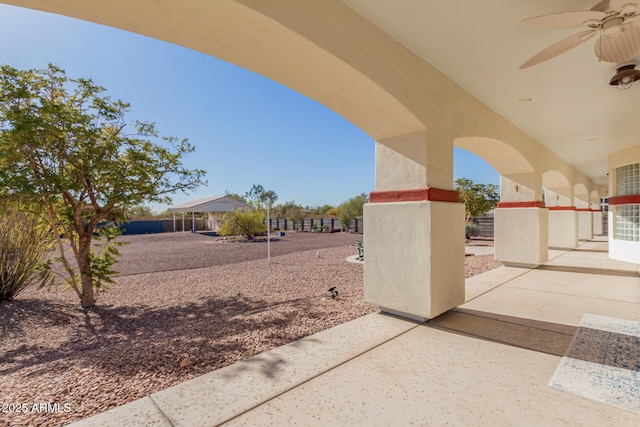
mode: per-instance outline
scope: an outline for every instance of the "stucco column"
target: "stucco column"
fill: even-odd
[[[549,211],[549,237],[548,244],[550,248],[567,249],[575,249],[578,245],[578,214],[575,207],[571,205],[571,188],[568,187],[560,189],[545,188],[545,204]]]
[[[535,267],[545,262],[548,258],[549,218],[548,211],[541,200],[541,176],[533,173],[504,176],[501,176],[501,200],[494,212],[494,229],[495,259],[508,266],[529,267]]]
[[[370,194],[370,202],[364,206],[365,284],[365,301],[379,305],[382,311],[420,320],[432,318],[464,302],[464,205],[458,202],[458,193],[452,189],[453,161],[452,141],[440,140],[421,132],[376,143],[376,190]],[[431,186],[431,182],[442,184],[443,188]]]
[[[593,235],[595,236],[599,236],[603,234],[603,228],[602,224],[603,216],[602,211],[598,209],[592,209]]]
[[[593,239],[593,219],[592,212],[589,201],[580,197],[574,197],[574,204],[578,213],[578,236],[579,240],[586,241]],[[584,195],[582,196],[586,198],[588,196]]]

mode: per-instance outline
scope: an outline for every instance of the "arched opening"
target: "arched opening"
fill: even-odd
[[[547,246],[546,211],[541,209],[540,176],[536,174],[533,165],[514,147],[504,142],[492,138],[480,137],[465,137],[454,140],[455,146],[472,152],[488,162],[500,175],[500,200],[494,215],[494,228],[495,258],[504,264],[516,266],[527,266],[536,265],[547,259]],[[522,238],[532,243],[526,246],[518,243]],[[514,238],[517,234],[530,237]],[[544,234],[544,239],[540,240],[540,233]]]
[[[576,183],[574,187],[574,205],[578,208],[590,208],[590,196],[588,191],[584,184],[580,183]]]
[[[494,208],[476,214],[469,223],[465,224],[465,233],[468,238],[465,243],[465,262],[466,266],[484,265],[488,268],[501,265],[493,259],[495,255],[494,244]],[[482,186],[487,190],[491,190],[491,186],[497,187],[497,194],[499,195],[500,176],[493,166],[480,156],[468,150],[455,146],[454,151],[454,183],[465,185],[477,185]]]
[[[562,207],[573,206],[573,190],[566,176],[558,170],[549,170],[542,174],[542,182],[544,194],[544,199],[546,207]]]
[[[530,162],[517,150],[507,143],[492,138],[475,136],[473,137],[459,137],[454,140],[454,146],[473,153],[488,163],[502,176],[533,173],[534,169]]]

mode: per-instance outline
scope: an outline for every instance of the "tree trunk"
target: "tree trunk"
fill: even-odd
[[[91,238],[80,237],[79,242],[79,249],[78,253],[79,257],[78,261],[81,279],[82,293],[80,297],[81,301],[81,306],[85,308],[94,306],[96,302],[94,292],[92,281],[92,274],[90,262],[90,256]]]

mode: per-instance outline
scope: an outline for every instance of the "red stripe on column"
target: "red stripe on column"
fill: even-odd
[[[557,211],[564,210],[576,210],[576,207],[572,206],[551,206],[553,207],[548,207],[549,210],[559,210]]]
[[[582,212],[590,212],[593,211],[589,208],[576,208],[577,211]]]
[[[631,195],[627,196],[618,196],[610,197],[608,200],[609,205],[635,204],[640,204],[640,195]]]
[[[426,188],[402,190],[374,191],[370,193],[369,203],[394,202],[421,201],[434,201],[455,202],[459,202],[459,193],[454,190],[446,190],[428,187]]]
[[[545,206],[544,202],[540,201],[505,201],[503,202],[499,202],[497,205],[498,208],[529,208],[533,207],[538,208],[544,208]]]

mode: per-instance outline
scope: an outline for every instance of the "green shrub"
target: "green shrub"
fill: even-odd
[[[41,224],[19,212],[13,211],[0,212],[0,301],[13,299],[27,286],[32,283],[41,285],[45,284],[50,276],[50,271],[45,259],[52,246],[49,230]]]
[[[343,231],[349,232],[351,223],[357,218],[361,217],[363,214],[363,207],[368,201],[368,197],[364,192],[360,195],[352,198],[341,204],[337,209],[337,216],[342,226]]]
[[[234,235],[245,235],[250,240],[256,235],[265,233],[267,229],[264,220],[264,213],[260,210],[255,210],[244,212],[240,210],[226,212],[223,220],[223,224],[220,230],[220,234],[223,236]]]
[[[476,237],[480,235],[480,227],[477,223],[469,222],[465,224],[465,235],[466,239],[470,239],[472,237]]]

